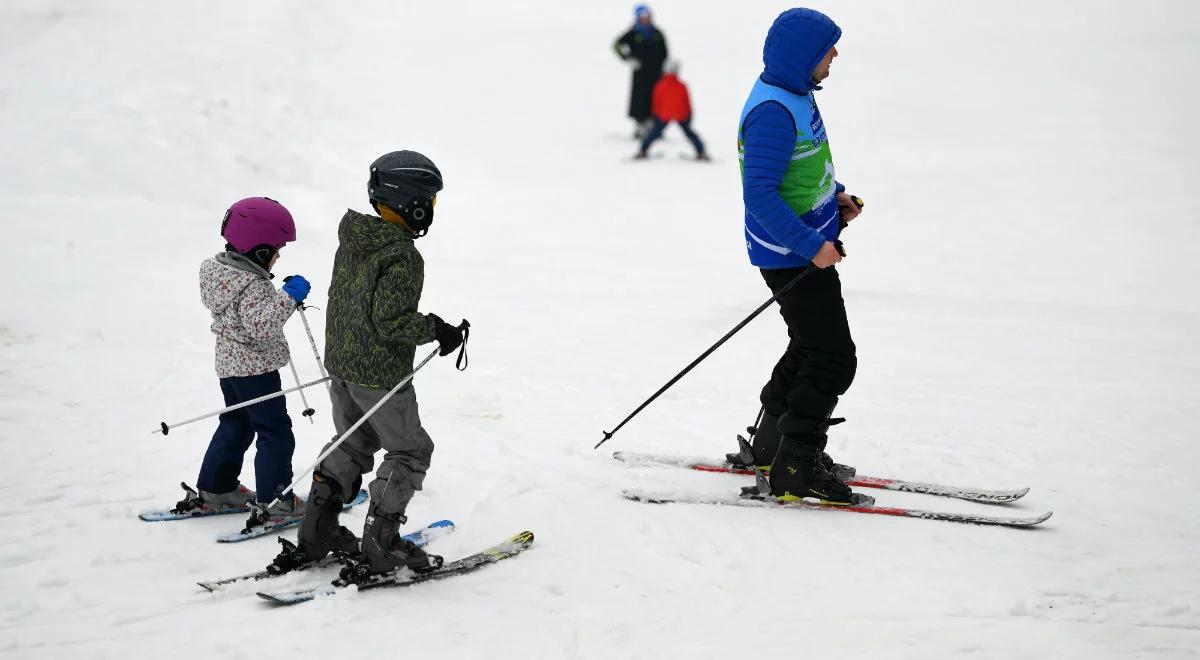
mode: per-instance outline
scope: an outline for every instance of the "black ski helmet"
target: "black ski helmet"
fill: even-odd
[[[378,211],[377,204],[382,203],[397,213],[418,237],[426,234],[433,220],[433,199],[443,187],[442,175],[434,163],[422,154],[412,151],[405,150],[391,152],[378,158],[371,164],[368,185],[369,198]]]

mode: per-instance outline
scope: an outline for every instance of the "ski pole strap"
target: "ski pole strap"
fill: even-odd
[[[459,350],[459,354],[456,359],[456,369],[460,371],[465,371],[469,365],[469,359],[467,353],[467,347],[470,331],[470,322],[464,319],[458,328],[461,331],[463,340]]]

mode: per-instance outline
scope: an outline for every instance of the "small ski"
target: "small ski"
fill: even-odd
[[[682,492],[672,493],[655,493],[638,489],[626,489],[621,492],[624,497],[631,500],[649,503],[687,503],[738,506],[771,509],[823,510],[917,518],[984,525],[994,525],[1014,527],[1028,527],[1040,524],[1051,517],[1052,512],[1046,512],[1030,517],[980,515],[965,513],[931,511],[901,507],[842,505],[812,502],[805,500],[781,502],[773,498],[747,497],[734,494],[702,494]]]
[[[376,576],[356,585],[360,591],[377,588],[408,586],[419,583],[467,573],[486,565],[515,556],[531,546],[535,537],[531,531],[524,531],[501,543],[476,553],[445,564],[429,573],[416,573],[406,570]],[[352,586],[339,579],[328,585],[302,590],[271,593],[259,592],[257,595],[275,605],[289,605],[309,601],[321,596],[335,593],[340,589]]]
[[[242,575],[216,580],[196,583],[201,587],[211,592],[215,591],[232,584],[249,581],[257,581],[294,573],[298,571],[316,569],[337,564],[338,560],[332,554],[320,560],[303,568],[280,574],[272,573],[265,569]],[[412,533],[407,534],[403,537],[420,547],[425,547],[429,542],[453,532],[456,528],[451,520],[440,520]]]
[[[174,508],[143,511],[137,515],[141,521],[151,522],[186,520],[196,518],[236,514],[247,514],[251,511],[247,504],[239,507],[216,510],[205,510],[195,509],[180,511]],[[182,482],[181,486],[188,495],[189,499],[197,496],[197,491]],[[253,492],[249,491],[246,495],[253,496]]]
[[[856,475],[844,482],[851,487],[873,488],[934,495],[991,504],[1002,504],[1015,501],[1025,496],[1030,488],[1007,490],[993,490],[970,487],[963,487],[860,475]],[[704,458],[670,455],[652,454],[618,451],[613,454],[614,459],[633,465],[655,465],[676,467],[706,472],[746,475],[754,475],[753,469],[727,462],[714,462]]]
[[[249,507],[230,509],[218,511],[196,512],[187,512],[179,513],[172,509],[164,509],[143,511],[137,515],[139,519],[146,522],[156,522],[186,520],[197,518],[236,514],[247,515],[251,512]],[[346,508],[361,503],[358,498],[366,497],[366,491],[361,489],[353,504],[346,505]]]
[[[296,527],[303,523],[304,518],[300,517],[289,521],[270,526],[257,526],[253,528],[245,528],[239,531],[218,536],[216,540],[220,543],[236,543],[264,536],[290,528]],[[343,504],[343,511],[348,510],[355,506],[364,503],[370,498],[367,490],[360,490],[353,501]]]

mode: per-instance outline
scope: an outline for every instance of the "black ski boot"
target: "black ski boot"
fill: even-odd
[[[439,568],[443,562],[442,556],[429,554],[399,533],[399,529],[408,519],[401,513],[383,514],[372,502],[370,513],[366,518],[362,543],[363,562],[358,566],[351,566],[346,569],[362,573],[364,569],[371,574],[379,574],[391,572],[403,568],[408,568],[418,573],[428,572]],[[342,575],[344,580],[353,581],[351,576]]]
[[[739,447],[739,452],[726,454],[726,461],[737,467],[752,468],[756,466],[764,470],[768,469],[778,450],[781,438],[781,434],[778,428],[778,417],[761,409],[755,424],[746,428],[750,441],[738,435]]]
[[[313,475],[312,487],[304,508],[304,520],[298,533],[298,545],[279,539],[283,548],[267,570],[275,574],[279,574],[305,567],[322,559],[331,552],[350,555],[359,552],[358,538],[347,528],[338,524],[338,519],[343,507],[343,490],[336,481],[318,472]]]
[[[829,504],[849,505],[857,503],[853,491],[843,482],[837,479],[824,465],[822,459],[823,447],[828,438],[823,434],[812,433],[801,435],[788,435],[783,437],[779,451],[772,465],[769,478],[771,495],[783,501],[792,501],[805,498],[816,498]]]
[[[756,424],[746,428],[751,440],[738,436],[739,452],[726,454],[726,461],[735,467],[750,469],[757,466],[761,471],[768,471],[780,447],[782,435],[778,427],[778,417],[761,409]],[[822,451],[821,462],[839,481],[847,481],[855,476],[856,471],[854,467],[837,463],[826,453]],[[827,427],[843,422],[845,418],[836,418],[828,420]]]

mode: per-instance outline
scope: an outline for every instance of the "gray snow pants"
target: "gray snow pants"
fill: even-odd
[[[362,475],[372,471],[375,453],[382,448],[386,453],[369,487],[371,504],[384,514],[404,514],[407,505],[417,491],[421,490],[434,448],[433,441],[421,425],[414,387],[410,383],[393,396],[318,466],[317,471],[335,480],[344,490],[345,501],[349,501],[355,496]],[[340,436],[357,421],[386,394],[387,390],[364,387],[334,378],[331,382],[331,396],[335,429]]]

